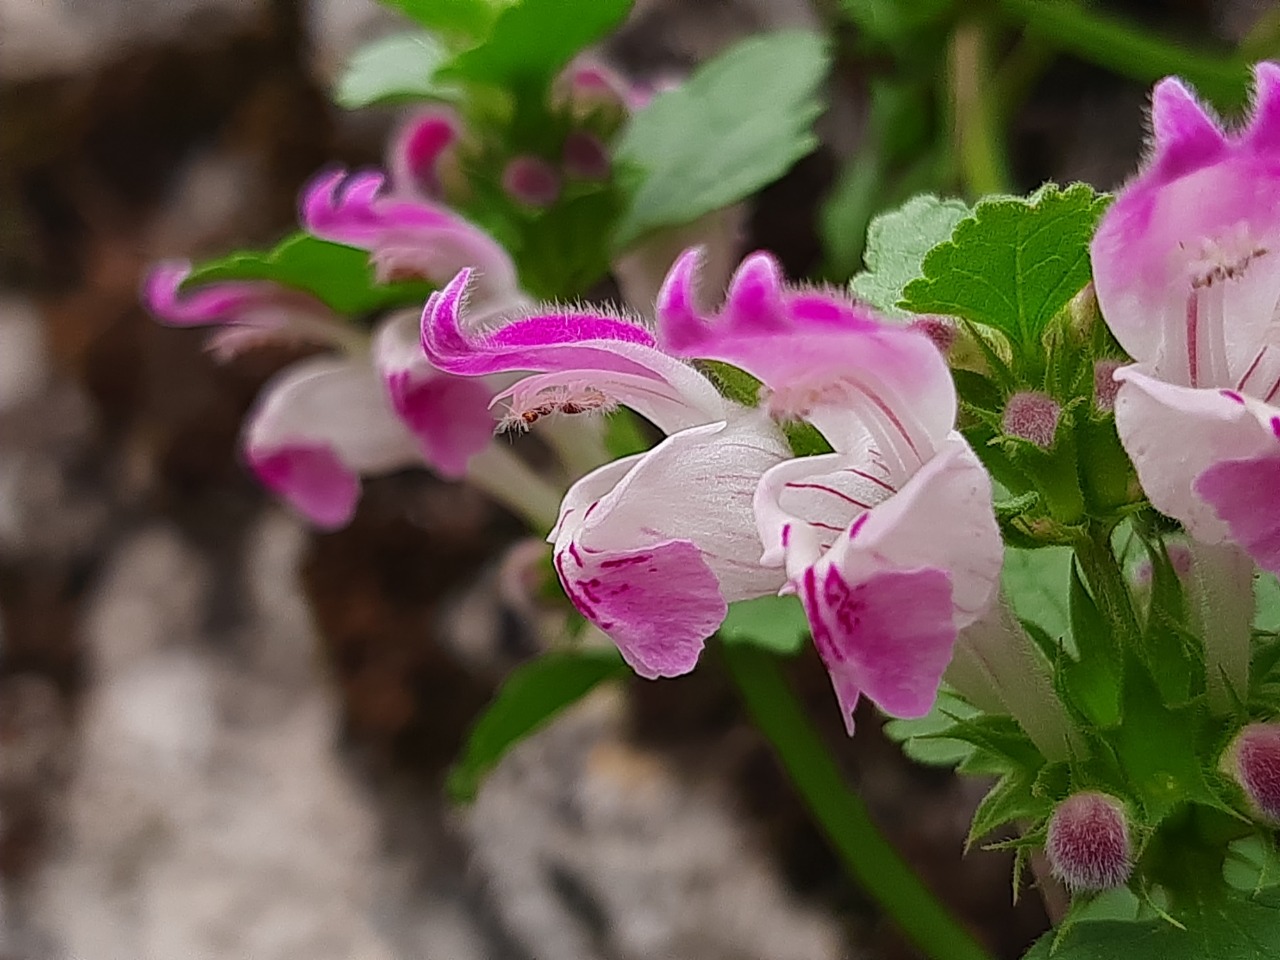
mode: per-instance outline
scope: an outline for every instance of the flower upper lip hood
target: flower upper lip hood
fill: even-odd
[[[510,402],[509,424],[526,425],[552,414],[580,415],[624,403],[670,435],[650,451],[607,464],[577,481],[565,497],[551,539],[557,571],[568,596],[582,613],[615,641],[625,658],[642,677],[674,676],[693,669],[704,643],[724,619],[729,602],[778,592],[784,576],[757,563],[761,547],[751,504],[762,475],[790,455],[784,437],[766,415],[723,399],[710,381],[687,363],[658,349],[652,331],[639,322],[595,310],[551,308],[511,318],[491,330],[466,330],[461,320],[470,272],[466,271],[429,299],[423,315],[422,346],[432,364],[453,373],[476,376],[519,370],[532,372],[499,398]]]
[[[1115,401],[1117,428],[1152,504],[1182,522],[1194,537],[1212,543],[1230,540],[1246,548],[1267,569],[1280,571],[1280,512],[1272,498],[1256,496],[1259,483],[1269,487],[1280,474],[1280,182],[1280,65],[1265,62],[1255,67],[1256,88],[1251,118],[1240,130],[1227,132],[1178,79],[1161,80],[1152,94],[1152,152],[1142,172],[1121,191],[1101,222],[1091,248],[1098,303],[1112,332],[1136,362],[1115,372],[1121,386]]]
[[[475,267],[479,275],[478,292],[498,309],[509,309],[521,299],[515,266],[506,250],[484,231],[439,203],[403,190],[387,190],[386,179],[380,172],[349,173],[339,168],[318,175],[303,191],[300,207],[301,220],[307,231],[318,237],[369,251],[371,260],[381,281],[420,277],[442,285],[463,267]]]
[[[761,380],[767,408],[776,416],[803,419],[817,427],[834,447],[832,454],[787,460],[764,473],[753,502],[767,566],[785,567],[789,589],[799,594],[850,731],[853,709],[863,693],[894,716],[921,716],[931,708],[960,629],[982,616],[994,596],[1004,551],[993,512],[989,476],[955,428],[956,397],[948,368],[937,348],[923,333],[880,319],[872,311],[832,292],[787,287],[776,262],[767,254],[752,254],[738,269],[721,310],[709,316],[696,307],[697,251],[688,251],[673,266],[657,303],[659,342],[674,352],[733,363]]]

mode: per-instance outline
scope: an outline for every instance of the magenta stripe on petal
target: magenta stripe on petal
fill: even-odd
[[[1217,463],[1201,473],[1194,483],[1195,492],[1212,506],[1219,518],[1228,526],[1230,538],[1246,551],[1263,569],[1280,575],[1280,496],[1280,457],[1262,457],[1253,459],[1229,460]]]

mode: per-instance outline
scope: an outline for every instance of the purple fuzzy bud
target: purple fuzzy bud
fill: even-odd
[[[610,159],[604,146],[596,136],[585,131],[573,131],[568,134],[564,144],[562,161],[565,172],[571,177],[584,180],[606,180],[610,172]]]
[[[1119,389],[1119,384],[1114,378],[1114,372],[1123,365],[1121,361],[1110,359],[1096,361],[1094,369],[1094,389],[1095,405],[1099,410],[1109,412],[1114,410],[1115,399]]]
[[[933,315],[922,315],[911,322],[910,327],[923,333],[936,345],[941,353],[945,356],[949,354],[957,339],[957,330],[955,321],[943,316]]]
[[[1082,792],[1069,797],[1058,806],[1049,821],[1046,850],[1054,875],[1073,891],[1098,891],[1119,887],[1126,882],[1132,870],[1128,827],[1123,805],[1118,799],[1099,792]]]
[[[1228,753],[1232,760],[1233,772],[1255,809],[1268,821],[1280,825],[1280,724],[1256,723],[1245,727],[1237,737]]]
[[[502,177],[502,185],[507,194],[519,202],[531,207],[547,207],[555,202],[560,192],[560,178],[550,164],[538,157],[524,155],[512,159],[505,167]]]
[[[1046,449],[1052,445],[1059,421],[1061,409],[1057,402],[1045,394],[1033,391],[1025,391],[1014,394],[1008,401],[1001,424],[1006,434],[1024,439]]]

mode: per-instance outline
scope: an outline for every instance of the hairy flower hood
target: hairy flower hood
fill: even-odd
[[[608,464],[580,479],[565,496],[552,536],[556,568],[566,592],[581,613],[613,639],[626,659],[642,677],[674,676],[693,669],[705,641],[723,621],[729,602],[776,592],[784,580],[779,572],[758,564],[761,548],[752,509],[754,493],[764,472],[784,460],[790,451],[777,427],[762,413],[724,400],[710,381],[690,365],[658,349],[652,331],[638,321],[591,310],[549,308],[513,318],[491,329],[468,333],[461,320],[470,274],[467,270],[429,300],[423,315],[422,346],[431,364],[452,373],[477,376],[518,370],[530,373],[497,399],[509,405],[506,423],[520,428],[548,416],[606,412],[619,403],[632,408],[669,436],[652,450]]]
[[[462,477],[471,458],[491,443],[494,421],[489,409],[494,389],[483,381],[447,375],[429,364],[418,346],[417,315],[412,311],[391,315],[379,324],[370,343],[352,326],[310,295],[266,281],[211,283],[186,293],[179,288],[191,271],[187,264],[160,264],[147,279],[143,293],[145,303],[162,322],[177,326],[214,326],[211,346],[223,358],[261,342],[302,341],[338,348],[337,354],[309,358],[290,365],[265,386],[246,424],[243,438],[244,456],[260,481],[315,525],[329,530],[349,523],[359,498],[361,475],[381,473],[423,463],[447,478]]]
[[[1114,402],[1118,430],[1152,504],[1182,522],[1193,537],[1213,544],[1229,540],[1245,548],[1263,568],[1280,572],[1280,500],[1273,495],[1280,475],[1280,218],[1280,65],[1264,63],[1257,65],[1254,104],[1247,124],[1228,132],[1179,80],[1168,77],[1153,90],[1151,152],[1142,170],[1119,194],[1100,224],[1091,249],[1098,301],[1108,326],[1136,362],[1115,372],[1121,386]]]
[[[788,287],[775,260],[763,252],[748,257],[737,271],[721,311],[709,315],[698,309],[695,285],[699,253],[689,250],[673,266],[657,304],[660,342],[674,353],[730,362],[761,380],[765,406],[775,417],[805,420],[821,432],[834,449],[831,454],[786,460],[765,473],[753,499],[765,566],[784,568],[789,589],[798,593],[808,615],[815,643],[830,673],[847,725],[862,693],[894,716],[921,716],[930,709],[960,629],[977,619],[992,601],[1002,560],[1002,544],[992,510],[990,480],[965,440],[955,431],[956,395],[944,358],[925,334],[880,318],[872,310],[831,292]]]

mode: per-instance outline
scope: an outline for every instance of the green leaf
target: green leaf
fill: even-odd
[[[1195,911],[1177,914],[1182,929],[1163,919],[1130,922],[1113,920],[1094,921],[1082,920],[1059,938],[1053,930],[1040,939],[1023,960],[1191,960],[1273,960],[1280,942],[1280,896],[1269,893],[1255,898],[1236,896],[1198,906]]]
[[[1228,848],[1223,871],[1224,880],[1233,888],[1251,894],[1280,885],[1280,856],[1277,852],[1274,841],[1268,837],[1260,834],[1233,841]]]
[[[898,41],[908,36],[923,26],[945,14],[951,6],[951,0],[914,0],[908,3],[901,0],[841,0],[841,6],[851,21],[862,31],[874,39],[887,42]]]
[[[957,224],[971,214],[970,208],[958,199],[943,199],[926,194],[914,197],[895,210],[880,214],[872,220],[867,232],[866,270],[853,278],[851,288],[854,295],[890,315],[902,317],[909,315],[897,306],[908,283],[923,276],[922,264],[930,250],[950,239]]]
[[[629,409],[620,407],[607,417],[604,435],[604,447],[614,460],[646,451],[653,445],[653,441],[646,434],[645,428],[640,417]]]
[[[979,202],[972,215],[956,225],[950,240],[932,249],[923,261],[923,276],[908,284],[899,305],[914,312],[955,315],[1002,331],[1027,351],[1041,354],[1040,339],[1051,318],[1091,279],[1087,245],[1109,198],[1080,183],[1063,189],[1049,183],[1028,198],[996,197]]]
[[[398,10],[430,31],[473,43],[482,39],[488,34],[500,12],[519,0],[381,0],[387,5]]]
[[[1116,726],[1121,720],[1121,681],[1118,649],[1109,624],[1089,594],[1080,576],[1077,564],[1072,564],[1069,594],[1069,607],[1074,653],[1059,659],[1055,680],[1065,692],[1071,704],[1095,726],[1106,729]]]
[[[346,109],[355,109],[377,103],[407,99],[454,99],[457,91],[434,82],[433,75],[447,54],[439,42],[429,35],[420,33],[401,33],[380,39],[360,48],[351,59],[338,82],[334,95],[335,103]]]
[[[1256,612],[1254,623],[1254,629],[1271,633],[1280,632],[1280,582],[1274,574],[1262,572],[1255,579]]]
[[[1069,636],[1069,609],[1066,600],[1073,552],[1067,547],[1045,547],[1032,550],[1007,548],[1002,575],[1002,584],[1019,618],[1036,623],[1056,640]]]
[[[585,649],[549,653],[519,667],[510,674],[495,698],[473,727],[462,755],[449,772],[447,789],[454,801],[461,803],[473,800],[484,778],[511,748],[542,727],[564,709],[579,700],[604,681],[627,675],[628,669],[614,649]]]
[[[440,70],[442,76],[511,89],[523,86],[538,88],[544,85],[581,50],[606,36],[625,18],[633,0],[521,0],[501,11],[483,44],[460,54]]]
[[[1048,816],[1052,811],[1052,802],[1034,795],[1032,788],[1034,776],[1026,770],[1016,770],[1002,776],[986,795],[975,811],[966,843],[967,847],[1005,824],[1025,820],[1038,820]]]
[[[238,251],[197,266],[183,285],[188,288],[214,282],[241,280],[266,280],[309,293],[340,314],[351,316],[399,305],[422,303],[432,290],[430,285],[418,282],[384,285],[376,284],[367,252],[298,233],[285,239],[270,251]]]
[[[783,655],[794,655],[801,650],[809,634],[808,622],[800,601],[792,596],[767,596],[729,604],[728,614],[719,631],[722,641],[731,644],[745,644],[759,647]]]
[[[830,65],[827,44],[821,36],[805,31],[783,31],[742,41],[702,66],[681,87],[660,95],[631,119],[616,148],[615,157],[635,179],[636,187],[614,238],[615,249],[624,249],[644,233],[659,227],[687,223],[704,214],[736,202],[780,176],[818,144],[810,124],[823,111],[818,88]]]
[[[942,689],[931,712],[922,718],[889,720],[883,726],[883,732],[890,740],[899,743],[905,756],[921,764],[936,766],[953,767],[968,759],[974,752],[973,745],[962,740],[949,738],[944,735],[955,727],[955,716],[967,717],[975,715],[977,711],[948,690]]]

